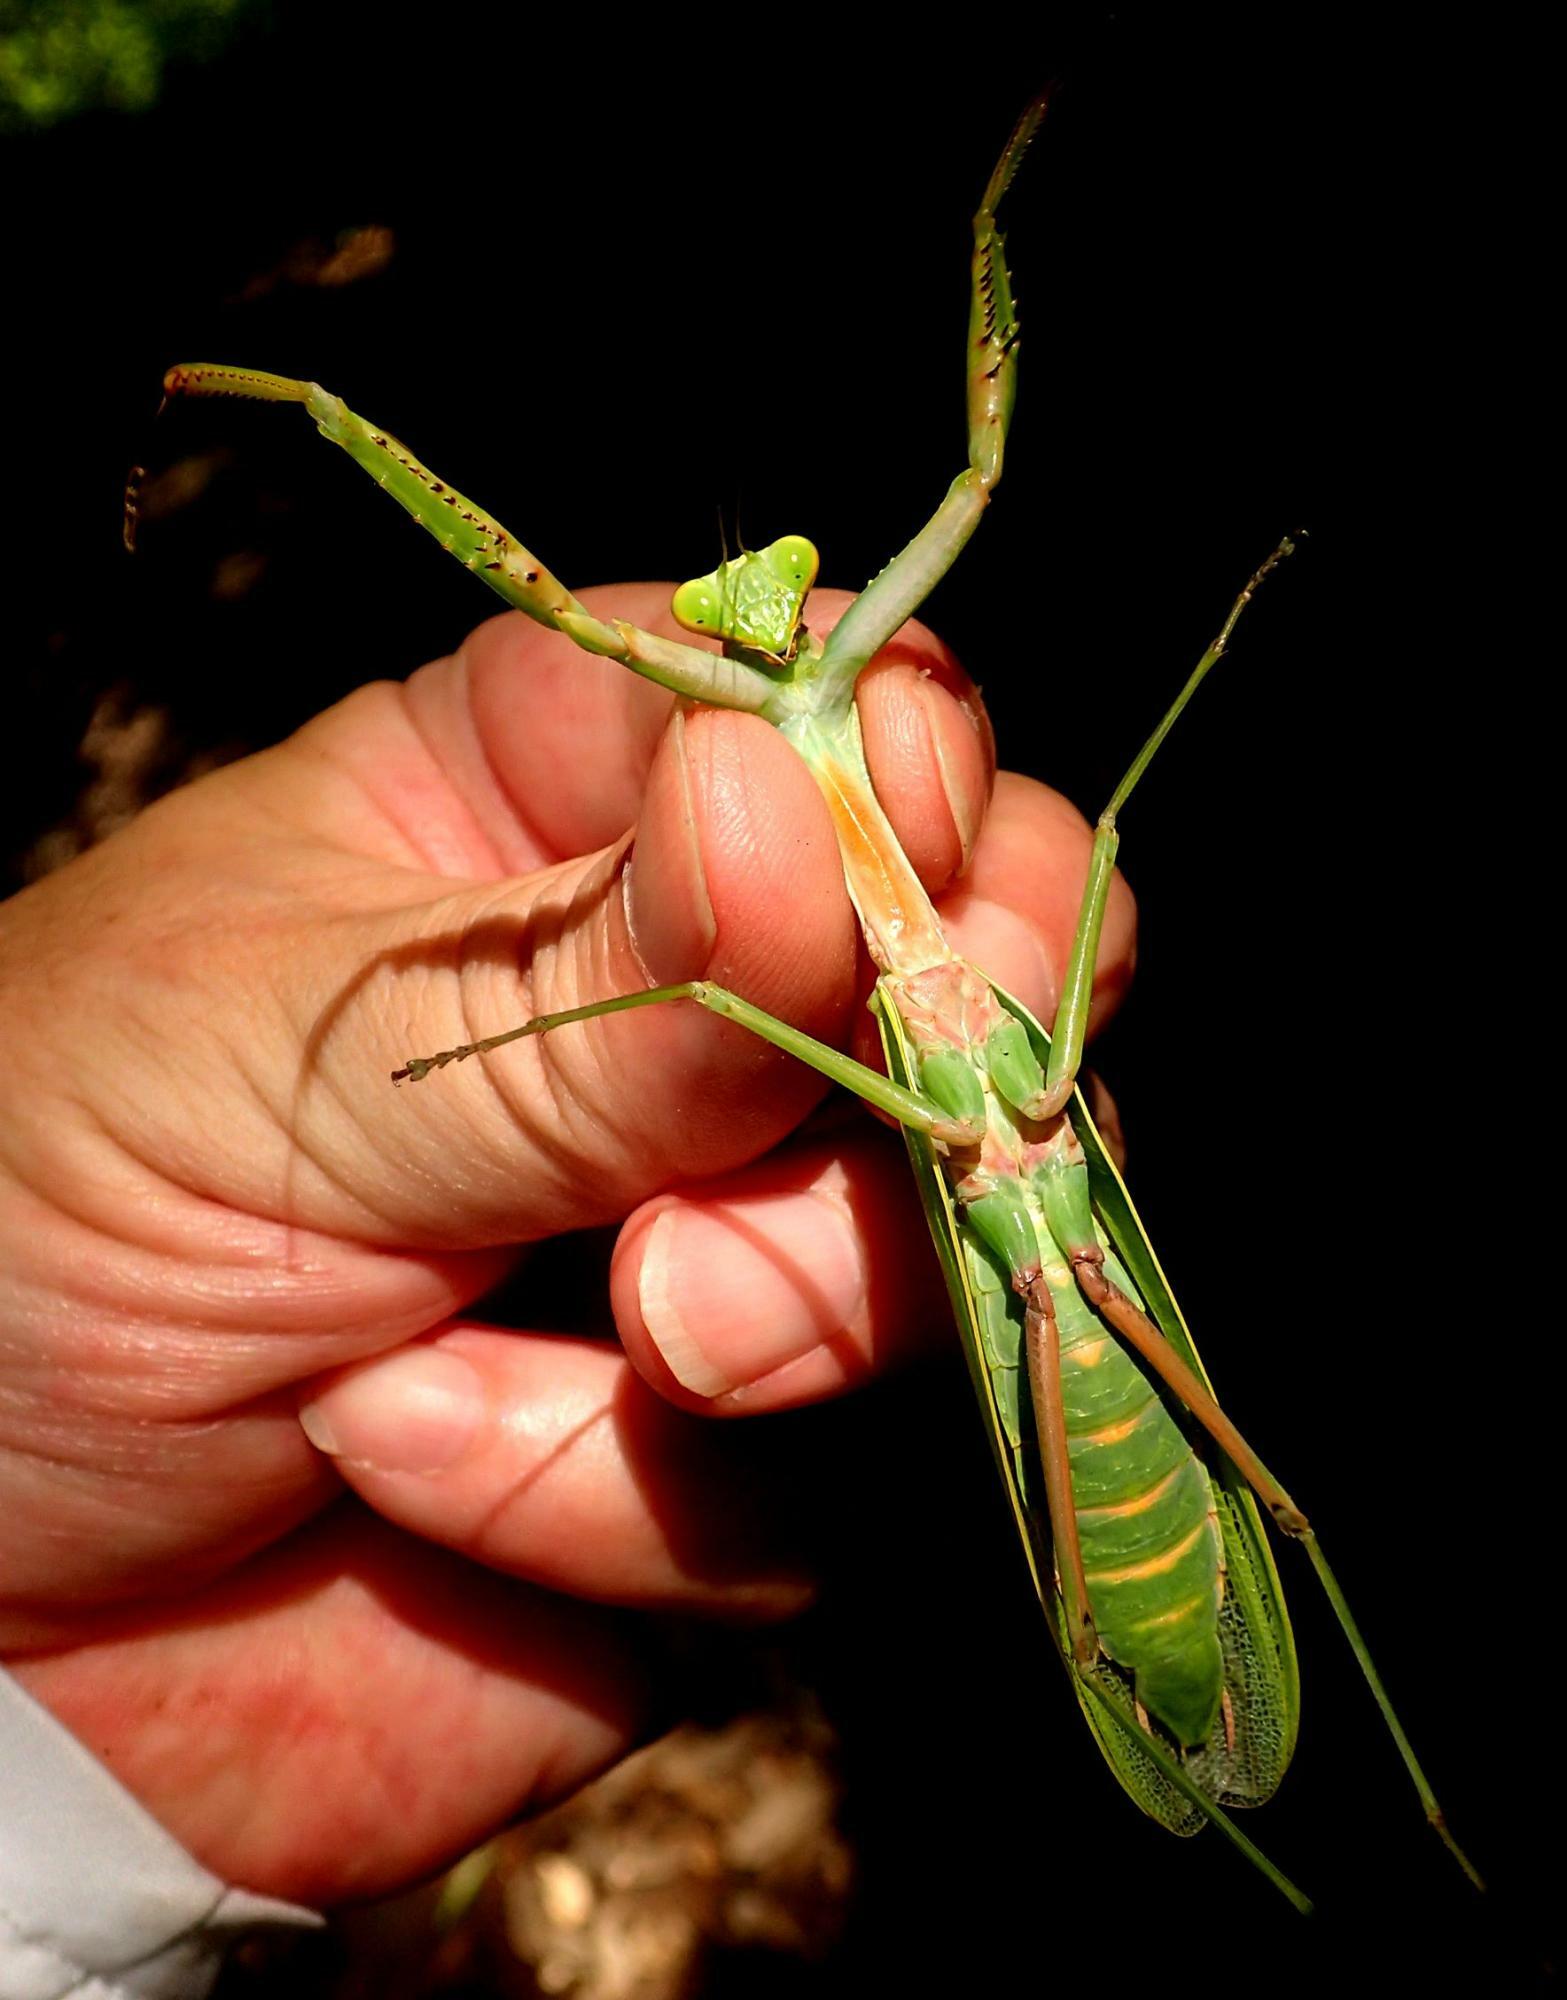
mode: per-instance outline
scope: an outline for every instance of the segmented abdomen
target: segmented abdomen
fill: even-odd
[[[1134,1674],[1138,1700],[1185,1745],[1205,1743],[1218,1717],[1223,1671],[1217,1624],[1222,1587],[1221,1547],[1207,1475],[1177,1425],[1136,1364],[1104,1328],[1064,1267],[1055,1267],[1052,1286],[1061,1338],[1061,1382],[1079,1537],[1090,1601],[1103,1650]]]
[[[1138,1367],[1094,1315],[1063,1261],[1046,1264],[1060,1332],[1062,1391],[1079,1534],[1090,1600],[1103,1651],[1133,1677],[1137,1700],[1185,1746],[1207,1742],[1218,1718],[1224,1670],[1218,1627],[1223,1581],[1221,1546],[1208,1478],[1181,1431]],[[965,1250],[999,1414],[1011,1444],[1020,1487],[1037,1513],[1044,1510],[1043,1490],[1033,1464],[1034,1428],[1026,1413],[1027,1386],[1020,1364],[1021,1303],[988,1252],[968,1237]],[[1109,1272],[1128,1293],[1134,1288],[1112,1256]]]

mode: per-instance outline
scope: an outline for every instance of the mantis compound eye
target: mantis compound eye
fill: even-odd
[[[673,617],[683,629],[723,637],[724,619],[722,598],[712,575],[683,583],[674,594],[671,607]]]
[[[780,538],[761,553],[761,558],[781,585],[803,597],[815,583],[819,568],[819,555],[814,545],[802,536]]]

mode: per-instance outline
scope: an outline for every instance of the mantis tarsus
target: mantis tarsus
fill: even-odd
[[[1480,1880],[1447,1828],[1305,1517],[1220,1410],[1128,1195],[1076,1089],[1099,933],[1118,843],[1117,818],[1169,728],[1221,654],[1255,589],[1295,545],[1286,537],[1256,572],[1100,817],[1069,969],[1051,1032],[953,951],[874,794],[860,745],[853,692],[859,671],[919,606],[974,531],[1000,478],[1015,385],[1019,331],[996,213],[1045,109],[1041,98],[1017,122],[975,213],[968,383],[969,459],[928,524],[862,593],[824,643],[803,622],[818,556],[803,537],[786,537],[681,587],[673,608],[683,627],[724,641],[720,655],[594,617],[515,536],[319,385],[242,368],[189,363],[168,371],[166,392],[298,402],[435,536],[517,610],[688,698],[753,712],[774,724],[812,769],[838,830],[846,877],[878,975],[874,997],[889,1073],[875,1073],[704,981],[617,996],[406,1062],[393,1079],[419,1081],[442,1066],[606,1012],[686,1000],[738,1021],[892,1116],[904,1129],[985,1422],[1037,1591],[1091,1730],[1122,1784],[1147,1813],[1183,1834],[1210,1819],[1301,1909],[1307,1900],[1237,1827],[1225,1808],[1264,1801],[1280,1782],[1294,1745],[1299,1697],[1293,1640],[1257,1503],[1306,1548],[1435,1828],[1472,1881]]]

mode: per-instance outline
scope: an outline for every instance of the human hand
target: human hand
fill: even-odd
[[[824,807],[791,750],[757,719],[702,710],[671,721],[671,697],[510,614],[407,683],[367,686],[277,748],[201,780],[0,912],[10,1076],[0,1152],[0,1658],[220,1877],[316,1904],[393,1889],[580,1782],[635,1741],[647,1687],[632,1607],[775,1617],[801,1604],[809,1583],[771,1537],[733,1428],[693,1420],[798,1405],[864,1379],[945,1321],[897,1142],[869,1122],[780,1146],[822,1090],[797,1064],[694,1007],[668,1006],[580,1025],[396,1092],[392,1064],[544,1012],[653,983],[708,975],[826,1040],[841,1040],[856,1014],[856,933]],[[861,688],[871,768],[915,865],[941,898],[956,943],[1046,1013],[1066,956],[1090,839],[1078,814],[1042,787],[1004,778],[987,815],[988,739],[951,661],[913,625]],[[624,1349],[479,1321],[466,1311],[546,1235],[621,1221],[610,1294]],[[1107,1005],[1131,968],[1131,898],[1119,892],[1107,916],[1098,978]],[[662,589],[586,593],[594,610],[671,632]],[[811,602],[818,630],[846,600],[822,591]]]

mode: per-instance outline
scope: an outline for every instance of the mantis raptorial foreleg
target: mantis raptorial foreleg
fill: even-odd
[[[624,621],[599,621],[523,544],[488,513],[429,470],[392,434],[371,424],[318,384],[249,369],[191,362],[168,369],[164,379],[165,396],[226,396],[303,405],[325,437],[340,445],[407,509],[444,547],[508,603],[537,622],[566,635],[585,650],[611,658],[680,695],[759,713],[773,697],[773,685],[751,665],[656,636]]]
[[[867,585],[829,635],[823,655],[821,685],[828,702],[847,696],[859,671],[917,609],[975,531],[1001,474],[1005,441],[1015,398],[1020,329],[995,214],[1046,111],[1048,98],[1042,95],[1029,106],[1012,132],[974,217],[967,388],[969,465],[953,481],[940,507],[909,544]]]

